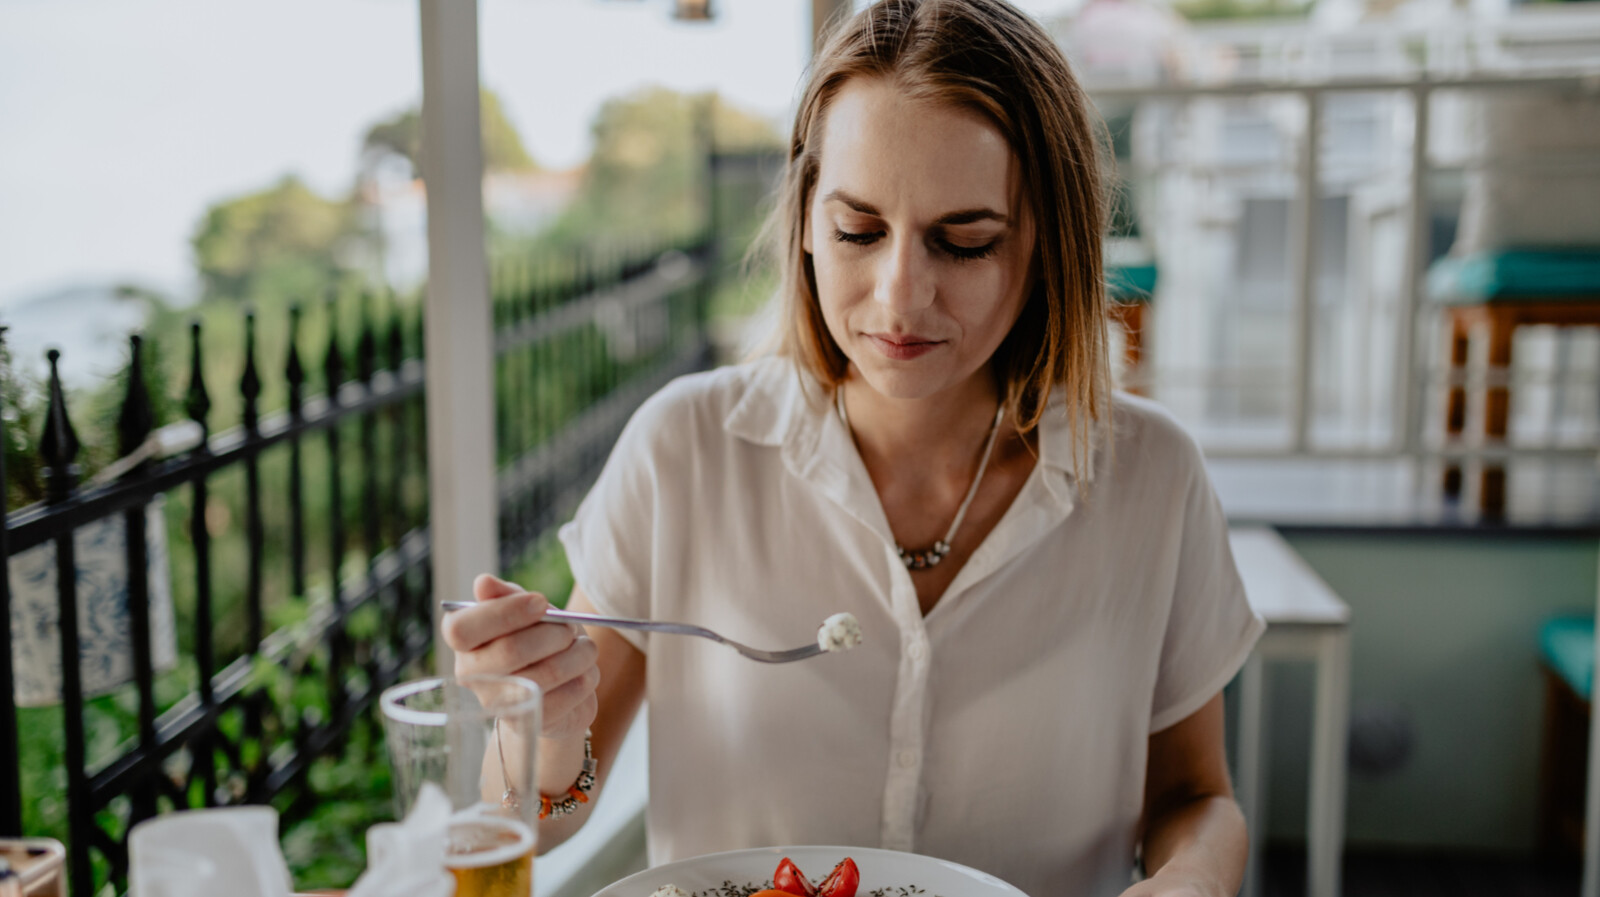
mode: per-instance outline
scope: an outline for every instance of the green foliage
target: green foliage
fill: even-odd
[[[193,238],[206,296],[198,306],[180,312],[153,295],[143,357],[158,426],[185,418],[182,401],[190,380],[189,322],[202,321],[203,373],[212,404],[207,423],[217,432],[238,424],[245,327],[240,301],[254,303],[262,414],[284,407],[289,301],[305,303],[297,344],[310,395],[326,390],[323,362],[332,333],[353,378],[357,337],[370,321],[387,368],[387,324],[398,314],[412,358],[420,351],[419,299],[366,291],[339,264],[342,246],[361,235],[351,203],[319,197],[292,177],[267,190],[219,203],[207,211]],[[371,444],[359,418],[340,423],[337,459],[325,431],[302,437],[302,494],[291,498],[288,444],[275,445],[259,455],[264,542],[262,595],[269,631],[300,625],[341,575],[362,574],[374,550],[426,519],[427,482],[420,453],[424,439],[421,401],[376,414]],[[642,233],[683,235],[704,228],[704,115],[712,115],[721,148],[782,146],[769,124],[703,98],[653,91],[610,103],[596,122],[597,152],[574,209],[538,245],[559,250]],[[705,307],[706,291],[692,285],[669,300],[662,344],[618,350],[615,333],[593,322],[496,360],[501,405],[523,404],[502,414],[516,425],[504,459],[552,439],[592,402],[690,344]],[[247,655],[244,576],[248,558],[245,465],[233,464],[210,475],[206,506],[196,509],[194,489],[183,486],[167,494],[164,517],[179,639],[180,668],[157,677],[157,708],[163,711],[194,688],[198,564],[190,534],[203,529],[210,541],[213,624],[209,633],[219,667]],[[296,789],[277,800],[286,820],[284,846],[299,887],[346,887],[364,865],[364,830],[391,816],[389,772],[378,727],[366,718],[333,756],[317,759],[305,790]],[[311,639],[282,664],[253,662],[250,687],[270,694],[282,717],[269,715],[262,741],[245,740],[240,751],[247,766],[290,739],[301,716],[326,719],[330,711],[327,643]],[[62,837],[66,834],[61,707],[20,713],[26,831]],[[15,378],[0,355],[0,409],[6,416],[7,502],[34,501],[39,483],[36,443],[44,410],[40,385]],[[89,472],[116,456],[116,418],[127,387],[125,374],[96,391],[68,398]],[[136,731],[137,701],[131,687],[85,704],[92,766],[114,755]],[[564,603],[573,583],[558,542],[547,533],[512,570],[514,577]],[[382,604],[358,610],[347,621],[357,668],[400,622],[377,610]],[[736,256],[753,228],[755,199],[729,205],[724,193],[725,259]],[[486,136],[486,151],[513,168],[533,164],[488,93],[484,120],[501,122],[511,141]],[[303,591],[290,582],[288,532],[294,501],[304,517],[307,579]],[[368,137],[372,148],[409,146],[416,125],[398,121]],[[753,295],[729,278],[713,300],[719,308],[741,311]],[[380,546],[365,545],[362,523],[375,508],[382,526]],[[238,739],[244,722],[232,710],[218,720],[219,730]],[[336,488],[346,540],[337,552],[333,541]],[[577,278],[570,251],[552,280]],[[100,820],[113,832],[121,823],[113,812]]]
[[[538,166],[526,149],[518,132],[505,113],[502,102],[496,93],[487,88],[480,88],[480,116],[485,170],[493,172],[537,170]],[[423,177],[422,139],[420,111],[417,107],[412,107],[370,127],[363,138],[362,151],[369,157],[388,155],[400,157],[409,163],[414,177]]]
[[[505,578],[530,590],[541,592],[557,607],[565,607],[575,583],[562,547],[554,532],[550,532],[534,544],[514,566],[505,574]]]
[[[781,147],[782,141],[770,122],[717,101],[711,94],[689,95],[654,86],[604,103],[592,126],[594,145],[576,200],[543,241],[548,245],[567,247],[594,240],[642,233],[671,234],[695,232],[705,227],[706,155],[712,133],[719,151]]]
[[[395,819],[390,769],[384,747],[381,728],[372,712],[353,726],[340,754],[319,759],[310,767],[309,784],[317,799],[303,818],[286,826],[280,841],[297,889],[347,888],[366,867],[365,833],[372,825]],[[291,812],[290,800],[280,801],[280,812]]]
[[[11,510],[41,500],[43,496],[43,463],[37,448],[37,436],[42,430],[46,411],[44,385],[24,377],[14,364],[10,347],[0,342],[0,412],[4,428],[5,500],[7,509]]]
[[[218,202],[207,209],[191,241],[205,301],[230,300],[279,305],[293,300],[323,295],[340,274],[339,254],[348,240],[356,234],[356,219],[352,202],[324,199],[291,174],[264,191]]]
[[[45,469],[39,446],[48,412],[48,389],[45,381],[26,376],[13,365],[9,348],[0,349],[0,411],[5,423],[6,506],[9,511],[43,500]],[[87,479],[120,456],[118,419],[127,396],[131,364],[129,358],[109,380],[92,390],[67,391],[67,413],[81,444],[76,462],[81,480]],[[142,371],[157,427],[179,418],[181,407],[171,387],[170,366],[166,363],[163,346],[146,341],[143,352]],[[146,300],[153,318],[167,313],[162,297],[125,284],[116,288],[122,296]]]
[[[710,301],[708,315],[712,321],[719,321],[734,325],[759,312],[772,297],[778,285],[775,273],[768,271],[760,271],[749,277],[727,278],[719,281]]]

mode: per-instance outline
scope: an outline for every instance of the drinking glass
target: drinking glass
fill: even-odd
[[[457,881],[456,897],[527,897],[531,896],[539,803],[536,780],[537,737],[540,730],[541,696],[537,685],[521,677],[481,675],[435,678],[399,684],[386,690],[380,698],[399,817],[410,811],[424,782],[434,782],[449,798],[452,808],[445,862]]]

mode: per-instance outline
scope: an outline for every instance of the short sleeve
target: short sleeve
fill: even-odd
[[[616,443],[600,475],[571,520],[558,531],[573,577],[596,608],[606,615],[643,618],[651,617],[652,563],[656,555],[657,523],[662,501],[659,452],[652,450],[662,418],[664,399],[660,393],[635,412]],[[627,630],[617,631],[643,652],[648,648],[648,634]]]
[[[1202,463],[1194,464],[1184,506],[1174,590],[1162,646],[1149,731],[1157,732],[1175,725],[1205,706],[1241,669],[1266,625],[1250,606],[1230,548],[1227,521]]]

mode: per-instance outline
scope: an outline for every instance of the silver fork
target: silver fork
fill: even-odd
[[[824,649],[816,642],[802,647],[779,651],[757,649],[725,637],[709,629],[689,624],[586,614],[561,610],[552,607],[546,610],[543,619],[612,628],[655,632],[702,637],[731,647],[747,658],[766,663],[784,663],[806,659],[824,653]],[[478,601],[442,601],[441,606],[447,613],[474,606]]]

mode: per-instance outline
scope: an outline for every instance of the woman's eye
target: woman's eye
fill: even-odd
[[[835,241],[859,245],[868,245],[874,242],[882,236],[882,232],[851,232],[835,228],[834,233]]]
[[[955,259],[964,261],[986,258],[995,252],[999,244],[999,240],[995,240],[983,245],[974,247],[963,246],[940,240],[938,244],[939,249]]]

